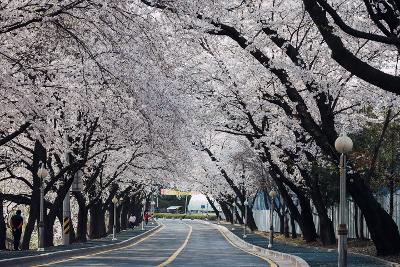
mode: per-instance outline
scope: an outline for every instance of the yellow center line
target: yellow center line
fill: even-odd
[[[238,249],[242,250],[242,251],[257,257],[266,261],[270,266],[271,267],[278,267],[278,265],[276,263],[271,260],[267,258],[252,252],[245,250],[241,248],[235,244],[219,229],[218,230],[225,239],[234,247]]]
[[[186,246],[191,236],[193,229],[194,228],[190,225],[188,225],[189,227],[189,232],[184,242],[181,247],[178,248],[167,260],[156,266],[157,267],[163,267],[169,264],[174,261],[181,252]]]
[[[77,256],[69,258],[62,260],[54,261],[43,264],[38,265],[34,265],[31,267],[48,266],[53,265],[55,264],[67,262],[85,258],[93,256],[110,252],[117,250],[129,248],[134,246],[148,239],[153,236],[159,232],[164,228],[165,228],[165,225],[161,225],[163,226],[149,235],[145,237],[144,237],[132,244],[126,246],[110,249],[103,251],[90,254],[81,256]]]

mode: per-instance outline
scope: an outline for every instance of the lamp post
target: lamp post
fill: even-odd
[[[41,166],[37,173],[37,174],[40,179],[40,207],[39,226],[39,238],[38,251],[44,251],[44,180],[48,175],[48,171],[43,167],[43,163],[41,163]]]
[[[245,214],[244,219],[244,229],[243,238],[246,238],[247,237],[246,233],[247,219],[247,214],[248,200],[246,199],[244,203]]]
[[[117,208],[118,199],[114,196],[112,200],[112,202],[114,205],[114,212],[113,229],[113,235],[112,239],[113,241],[117,240],[116,235],[116,220],[117,216],[116,215],[117,211],[116,207]]]
[[[341,153],[339,166],[340,170],[340,193],[339,214],[338,237],[339,238],[338,245],[338,267],[347,267],[347,237],[348,229],[347,231],[346,204],[346,153],[350,152],[353,147],[353,143],[351,139],[345,134],[347,133],[343,133],[335,140],[335,147],[338,152]]]
[[[274,223],[273,219],[274,207],[274,200],[277,194],[274,190],[271,190],[269,194],[270,198],[271,198],[270,213],[270,236],[269,241],[268,248],[272,248],[273,244],[274,232],[274,228],[273,223]]]
[[[142,212],[142,230],[144,230],[144,216],[145,210],[146,206],[145,208],[146,202],[146,200],[143,200],[142,203],[143,207]]]
[[[232,205],[232,230],[235,230],[234,226],[235,218],[236,205],[235,201]]]

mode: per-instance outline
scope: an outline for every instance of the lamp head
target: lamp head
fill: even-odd
[[[40,168],[37,173],[37,174],[40,179],[44,179],[45,178],[48,176],[48,172],[43,166],[42,164]]]
[[[248,200],[246,199],[244,203],[245,206],[249,205],[248,204]]]
[[[115,196],[114,196],[112,200],[113,204],[117,204],[118,200]]]
[[[345,134],[347,133],[343,133],[336,139],[335,144],[335,149],[340,153],[347,153],[351,151],[353,147],[353,143],[351,139]]]
[[[269,195],[271,198],[275,198],[277,194],[276,191],[272,190],[271,190],[269,194]]]

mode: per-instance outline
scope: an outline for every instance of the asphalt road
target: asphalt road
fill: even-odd
[[[194,221],[168,220],[159,220],[164,225],[152,234],[139,240],[134,243],[118,249],[112,249],[98,253],[94,253],[87,255],[51,261],[37,266],[144,266],[156,266],[160,267],[165,266],[200,266],[204,267],[233,266],[247,266],[245,267],[271,266],[266,260],[250,254],[239,249],[234,246],[228,241],[224,237],[219,231],[211,226]]]

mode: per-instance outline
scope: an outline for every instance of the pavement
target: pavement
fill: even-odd
[[[229,266],[236,267],[252,267],[267,266],[276,267],[276,265],[268,259],[261,257],[238,248],[222,235],[221,232],[212,225],[193,220],[158,220],[161,225],[144,236],[132,240],[116,247],[110,246],[100,251],[91,251],[83,254],[75,255],[64,254],[61,256],[53,255],[44,259],[39,262],[25,262],[24,264],[12,265],[5,265],[0,260],[0,266],[96,266],[155,266],[159,267],[166,266],[172,266],[179,267],[183,266],[206,267]],[[124,237],[123,232],[120,237],[120,241],[124,238],[128,241],[128,236]],[[126,235],[132,236],[134,231],[127,231]],[[106,242],[112,242],[108,240]]]
[[[292,245],[280,242],[274,240],[274,244],[272,250],[285,253],[294,255],[299,257],[303,259],[312,267],[337,267],[338,252],[334,251],[330,251],[323,249],[312,248]],[[386,267],[390,265],[380,260],[373,257],[364,256],[355,254],[348,253],[348,266],[351,267],[355,266],[360,267],[360,266],[367,267]],[[244,240],[249,243],[260,247],[267,248],[269,242],[268,238],[257,234],[248,232],[247,236]],[[243,239],[243,227],[238,225],[234,225],[234,231],[231,224],[222,224],[237,236]]]

